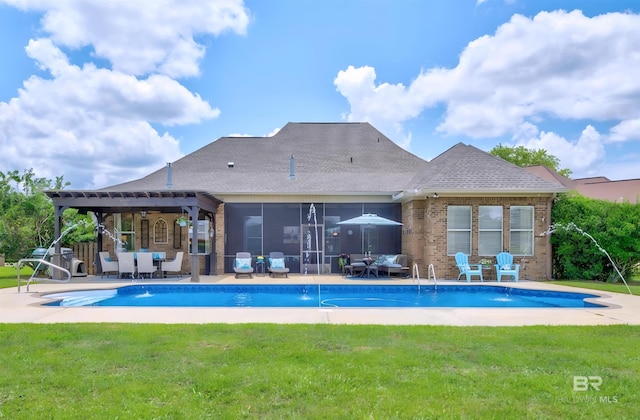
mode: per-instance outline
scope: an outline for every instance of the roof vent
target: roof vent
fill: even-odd
[[[172,187],[172,165],[169,161],[167,164],[167,178],[166,185],[167,189],[171,189]]]
[[[295,179],[295,175],[294,171],[295,167],[294,155],[292,154],[291,153],[290,162],[290,170],[289,179]]]
[[[235,164],[233,164],[235,163],[231,161],[229,162],[228,163],[228,168],[233,168]]]

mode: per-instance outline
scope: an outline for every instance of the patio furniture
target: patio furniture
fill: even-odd
[[[251,254],[248,252],[237,252],[233,267],[235,274],[235,278],[239,278],[239,276],[244,275],[248,275],[251,279],[253,274],[254,270],[251,264]]]
[[[108,251],[100,251],[99,255],[101,266],[101,278],[103,278],[105,274],[112,272],[112,273],[116,274],[119,272],[118,261],[114,261],[110,256]]]
[[[398,274],[401,276],[408,276],[409,272],[409,268],[407,264],[407,255],[401,254],[397,254],[395,255],[387,255],[383,256],[385,260],[380,264],[378,264],[379,270],[383,272],[388,276],[391,277],[392,274]]]
[[[268,269],[270,277],[274,277],[278,275],[282,275],[288,278],[289,268],[285,266],[284,255],[282,252],[271,252],[269,258],[269,265]]]
[[[136,268],[134,256],[133,252],[117,252],[118,262],[118,269],[119,277],[123,278],[123,277],[127,276],[133,279],[136,277]]]
[[[470,282],[472,276],[479,276],[481,282],[483,282],[482,268],[481,264],[469,264],[467,255],[461,252],[457,252],[455,256],[456,263],[459,270],[459,274],[457,280],[459,280],[462,275],[465,275],[467,282]]]
[[[352,277],[362,275],[366,270],[366,264],[362,260],[367,256],[363,254],[352,254],[349,258],[350,263],[344,266],[345,274]]]
[[[502,252],[496,256],[497,265],[495,264],[496,273],[497,277],[497,281],[500,282],[502,276],[511,276],[515,282],[518,282],[520,264],[513,264],[513,255],[507,252]]]
[[[166,277],[167,272],[177,273],[176,276],[180,279],[182,272],[182,262],[184,253],[184,251],[177,252],[175,258],[172,260],[165,261],[161,261],[160,266],[163,277]]]
[[[153,254],[149,252],[139,252],[136,254],[137,266],[137,272],[139,276],[144,278],[147,274],[149,278],[153,277],[153,274],[157,271],[157,267],[153,264]]]

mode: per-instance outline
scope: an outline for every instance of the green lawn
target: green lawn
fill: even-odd
[[[4,266],[0,268],[0,288],[15,287],[17,286],[17,271],[16,267],[10,266]],[[28,280],[31,275],[32,275],[33,271],[30,267],[24,266],[20,271],[21,275],[21,279],[24,281]]]
[[[554,281],[550,283],[555,284],[568,286],[579,287],[603,291],[615,292],[625,294],[629,294],[629,291],[623,282],[614,283],[607,283],[591,281],[578,281],[566,280],[564,281]],[[636,281],[627,281],[629,288],[634,295],[640,295],[640,282]]]
[[[636,418],[640,410],[640,358],[638,354],[640,326],[552,327],[509,327],[344,326],[326,325],[245,325],[25,324],[0,324],[2,367],[0,378],[0,418],[21,419],[46,418],[58,419],[77,418],[106,419],[125,418],[192,419],[285,418],[318,419],[499,418]],[[574,376],[601,376],[600,390],[574,391]],[[578,389],[584,388],[584,379],[577,379]]]

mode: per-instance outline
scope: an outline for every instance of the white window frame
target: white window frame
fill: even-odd
[[[166,220],[162,219],[164,218],[159,218],[154,222],[153,229],[154,244],[168,244],[169,238],[169,231],[168,227],[169,225]],[[161,223],[165,224],[164,225],[164,238],[160,237],[158,237],[156,227]]]
[[[459,206],[451,205],[447,207],[447,255],[451,256],[456,254],[458,252],[462,252],[468,255],[471,255],[472,239],[472,206]],[[463,209],[468,211],[468,226],[453,226],[452,218],[456,209],[462,210]],[[461,236],[458,234],[466,232],[468,235],[468,249],[464,249],[455,243],[454,236]],[[462,218],[458,220],[463,220]]]
[[[515,256],[534,256],[534,244],[535,206],[510,206],[510,237],[509,239],[510,253]],[[523,220],[522,216],[515,219],[514,215],[515,211],[521,211],[525,209],[531,212],[528,218],[529,226],[514,226],[514,220]],[[514,237],[517,235],[523,237],[528,234],[528,238],[525,237],[527,244],[520,240],[521,244],[518,244]],[[515,242],[518,246],[514,247]]]
[[[503,250],[503,231],[504,219],[503,206],[478,206],[478,256],[487,256],[494,257]],[[483,226],[483,211],[488,210],[492,213],[496,213],[489,216],[493,219],[499,214],[500,225],[499,228],[492,226]],[[487,248],[491,248],[491,246],[483,246],[490,240],[482,238],[489,236],[493,238],[497,232],[499,236],[499,244],[493,249],[485,249]]]

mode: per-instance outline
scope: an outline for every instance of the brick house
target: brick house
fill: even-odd
[[[416,264],[423,277],[429,264],[433,264],[438,278],[457,278],[454,254],[459,251],[469,254],[471,262],[493,257],[502,250],[510,251],[523,266],[521,278],[542,279],[550,277],[551,264],[549,238],[538,235],[550,225],[550,209],[556,195],[568,189],[471,146],[459,143],[432,160],[426,161],[402,149],[368,123],[289,123],[272,137],[223,137],[143,178],[95,191],[48,191],[59,216],[67,206],[93,212],[100,223],[126,237],[129,249],[149,248],[171,254],[181,250],[191,254],[184,262],[184,272],[192,272],[192,281],[198,281],[198,275],[231,272],[236,251],[249,251],[254,257],[274,251],[284,252],[292,272],[304,272],[308,265],[320,264],[323,272],[338,272],[337,257],[343,253],[406,254],[410,265]],[[337,223],[364,213],[371,213],[402,222],[403,226],[349,227]],[[113,244],[98,237],[99,248],[114,252]],[[191,226],[181,227],[176,221],[182,217],[190,218]]]

